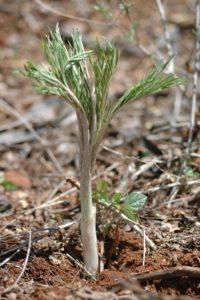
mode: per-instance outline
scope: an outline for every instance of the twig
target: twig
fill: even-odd
[[[109,147],[104,145],[102,145],[102,148],[107,151],[112,153],[122,158],[123,159],[131,160],[140,162],[145,164],[152,162],[152,160],[152,159],[153,159],[155,163],[156,166],[156,163],[162,163],[162,161],[154,158],[153,157],[150,161],[150,158],[149,161],[142,159],[141,160],[138,156],[134,156],[124,155],[124,154]]]
[[[145,266],[146,250],[146,240],[145,237],[146,239],[145,228],[143,228],[143,229],[143,253],[142,266]]]
[[[0,267],[4,266],[4,265],[10,261],[20,250],[21,249],[17,249],[17,250],[8,257],[7,257],[0,263]]]
[[[167,21],[165,12],[164,7],[162,1],[163,0],[156,0],[156,3],[159,11],[163,26],[165,38],[166,44],[168,51],[169,56],[173,56],[174,54],[173,47],[172,47],[170,34],[168,30]],[[169,64],[168,69],[169,73],[174,73],[174,59],[172,59]]]
[[[169,57],[173,57],[171,60],[168,67],[168,72],[170,73],[174,73],[175,71],[174,55],[175,53],[174,52],[170,34],[168,27],[166,15],[164,7],[163,2],[162,0],[156,0],[156,2],[159,12],[160,16],[163,26],[165,39]],[[182,97],[183,87],[179,87],[175,89],[175,94],[174,111],[173,115],[174,117],[174,121],[176,121],[177,117],[179,114],[182,101]]]
[[[133,276],[132,279],[136,279],[141,282],[148,281],[157,280],[161,280],[170,278],[174,278],[178,277],[185,276],[193,278],[200,278],[200,268],[196,267],[185,266],[181,266],[179,267],[172,267],[165,270],[147,273],[136,275]]]
[[[20,274],[19,275],[17,279],[14,284],[15,285],[17,285],[22,277],[26,269],[28,262],[30,254],[31,247],[32,237],[32,233],[30,229],[29,233],[29,237],[28,246],[26,257],[24,262],[23,267]]]
[[[85,266],[76,259],[71,256],[71,255],[67,253],[66,256],[77,266],[83,271],[85,272],[87,276],[88,276],[94,280],[96,280],[94,276],[87,270]]]
[[[196,14],[195,36],[195,54],[194,63],[193,82],[193,91],[192,98],[191,111],[190,122],[189,135],[186,150],[186,160],[190,157],[190,153],[193,137],[193,132],[196,120],[195,112],[196,112],[197,91],[198,73],[199,69],[200,53],[200,1],[196,0],[195,6]]]
[[[104,240],[103,240],[101,241],[100,242],[100,252],[99,257],[100,255],[99,262],[100,260],[99,266],[99,270],[101,273],[104,269],[104,264],[103,257],[105,249]]]
[[[157,163],[159,162],[158,159],[151,159],[153,160],[149,161],[143,165],[132,175],[131,180],[131,181],[135,181],[141,174],[148,170],[152,167]]]
[[[15,282],[15,283],[8,287],[3,290],[2,294],[6,294],[10,292],[12,290],[18,287],[18,284],[24,273],[26,269],[28,262],[30,254],[31,245],[32,239],[32,233],[30,229],[29,233],[29,237],[28,246],[26,257],[24,262],[23,267],[18,277]],[[16,254],[18,251],[15,252],[15,253]],[[4,261],[5,263],[5,260]]]
[[[153,241],[145,234],[144,236],[144,231],[142,226],[139,224],[137,224],[133,221],[128,218],[123,214],[121,214],[121,216],[125,222],[131,226],[132,226],[133,229],[141,236],[145,239],[146,244],[148,244],[148,245],[152,250],[156,250],[157,248]]]
[[[113,24],[111,23],[107,23],[99,21],[92,20],[75,16],[65,13],[64,13],[59,10],[53,8],[42,1],[40,0],[34,0],[35,2],[46,10],[53,13],[53,14],[70,19],[71,19],[82,22],[94,24],[104,26],[109,26]]]
[[[139,190],[135,192],[141,192],[146,193],[159,191],[160,190],[172,188],[178,186],[182,186],[183,184],[182,182],[178,181],[177,182],[164,185],[165,186],[155,186],[155,187],[144,190]],[[198,178],[197,180],[193,180],[186,182],[184,182],[184,185],[189,186],[196,184],[199,184],[200,182],[200,181]]]
[[[50,158],[55,165],[58,171],[61,173],[63,172],[62,168],[52,152],[49,148],[47,144],[48,144],[46,140],[42,139],[38,134],[32,127],[30,123],[15,109],[4,100],[1,97],[0,99],[0,106],[5,110],[14,116],[21,121],[24,125],[35,137],[38,142],[43,146],[47,153]]]
[[[118,215],[123,222],[130,225],[139,235],[145,239],[145,241],[149,246],[152,250],[156,250],[157,248],[153,241],[145,234],[144,233],[144,227],[141,225],[130,219],[124,214],[121,212],[115,207],[111,205],[104,202],[101,202],[100,204],[105,207],[112,210],[114,213]]]
[[[177,179],[177,183],[179,183],[183,174],[184,169],[191,155],[191,153],[190,155],[193,138],[193,133],[196,121],[196,117],[195,115],[196,111],[197,91],[198,73],[199,69],[200,53],[200,4],[199,0],[196,0],[195,8],[196,12],[196,19],[195,32],[196,30],[195,39],[195,54],[194,63],[193,84],[193,92],[192,97],[191,112],[190,121],[189,134],[187,144],[185,151],[185,154],[183,158],[183,162],[182,163],[179,171],[179,175]],[[179,189],[175,187],[171,192],[167,207],[170,208],[172,202],[178,193]]]

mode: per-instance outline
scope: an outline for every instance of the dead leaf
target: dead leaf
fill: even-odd
[[[31,180],[27,177],[27,175],[21,173],[21,172],[13,170],[12,170],[5,172],[5,174],[4,175],[6,180],[11,182],[15,184],[20,187],[28,189],[31,188],[32,184]]]

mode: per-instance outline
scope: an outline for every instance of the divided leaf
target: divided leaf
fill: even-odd
[[[96,49],[96,60],[90,60],[91,65],[94,73],[95,95],[96,99],[96,112],[97,126],[97,130],[101,129],[103,123],[107,121],[107,117],[110,105],[111,104],[108,98],[108,94],[112,75],[118,63],[119,53],[117,48],[113,44],[108,42],[104,45],[101,45],[97,40]]]
[[[166,67],[169,63],[171,61],[172,57],[171,56],[167,62],[164,62],[162,59],[160,62],[153,71],[148,74],[145,78],[138,83],[134,85],[125,92],[123,96],[119,99],[115,105],[113,106],[111,114],[112,115],[116,114],[124,105],[130,102],[146,96],[151,95],[160,91],[163,90],[167,89],[171,87],[180,85],[185,83],[185,79],[182,77],[177,77],[176,75],[172,74],[164,74],[163,72]]]

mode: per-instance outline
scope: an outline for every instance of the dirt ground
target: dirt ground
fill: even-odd
[[[120,227],[109,212],[105,212],[106,220],[112,224],[109,234],[103,239],[98,229],[98,247],[102,256],[101,263],[102,270],[95,280],[86,271],[82,262],[82,249],[79,228],[80,215],[79,194],[75,184],[79,178],[76,116],[73,110],[61,99],[36,95],[29,80],[14,74],[15,69],[21,67],[28,59],[34,62],[45,61],[39,44],[41,39],[59,22],[64,39],[68,40],[70,31],[77,29],[81,32],[86,48],[93,48],[97,37],[111,39],[119,46],[121,54],[119,66],[114,76],[110,92],[112,98],[117,99],[127,87],[141,79],[161,56],[166,58],[168,54],[163,28],[158,9],[154,0],[135,0],[129,13],[119,13],[119,1],[95,1],[89,0],[61,1],[10,1],[0,1],[0,188],[0,299],[44,300],[87,299],[179,300],[200,299],[200,175],[199,124],[200,120],[199,99],[200,91],[198,87],[197,94],[196,125],[194,129],[194,138],[191,150],[191,159],[182,170],[189,125],[192,94],[192,80],[194,64],[194,36],[195,12],[194,1],[178,0],[165,0],[169,34],[176,54],[175,60],[176,72],[187,77],[187,85],[182,89],[174,88],[131,104],[124,109],[111,123],[106,133],[98,158],[93,181],[94,191],[100,179],[108,183],[108,192],[111,196],[116,191],[127,193],[138,190],[149,196],[145,207],[138,215],[140,233],[129,225],[121,222]],[[111,9],[102,15],[93,6],[103,3]],[[129,38],[137,21],[138,25],[133,39]],[[98,216],[98,227],[101,228],[102,218]],[[150,239],[151,244],[144,238],[144,234]]]

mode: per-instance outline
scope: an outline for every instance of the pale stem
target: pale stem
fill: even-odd
[[[81,214],[81,235],[83,247],[83,252],[84,262],[88,271],[92,274],[96,275],[98,271],[98,251],[97,246],[96,223],[96,210],[92,202],[92,194],[91,181],[92,177],[91,170],[91,146],[89,140],[89,136],[87,120],[84,117],[82,120],[85,129],[84,134],[84,146],[81,166],[80,175],[80,192]]]

